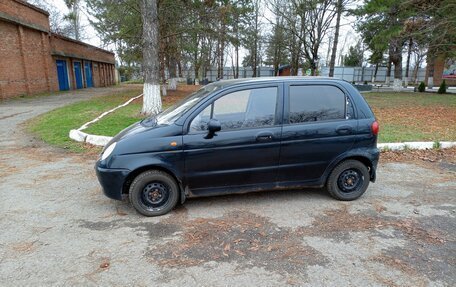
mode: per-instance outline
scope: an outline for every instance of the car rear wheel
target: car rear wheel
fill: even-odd
[[[166,173],[158,170],[149,170],[140,174],[135,178],[130,187],[129,194],[130,201],[134,208],[140,213],[146,216],[159,216],[167,213],[173,209],[178,202],[179,194],[179,188],[173,177]]]
[[[335,167],[331,173],[327,182],[327,189],[331,196],[339,200],[348,201],[359,198],[368,188],[370,177],[368,169],[364,164],[356,160],[346,160]]]

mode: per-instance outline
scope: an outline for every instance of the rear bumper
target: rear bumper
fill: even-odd
[[[95,168],[98,180],[102,186],[103,192],[107,197],[117,200],[122,200],[122,193],[123,185],[130,171],[126,169],[110,169],[98,167],[98,161]]]
[[[376,161],[372,161],[372,168],[370,172],[370,181],[375,183],[376,179],[376,173],[378,162],[378,160],[374,160]]]
[[[371,159],[370,157],[372,167],[370,173],[370,181],[375,182],[376,180],[376,176],[377,168],[379,160],[380,154],[380,150],[377,148],[376,148],[372,151],[371,155]]]

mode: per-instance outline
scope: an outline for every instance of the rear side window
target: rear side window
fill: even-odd
[[[315,85],[310,86],[290,86],[289,101],[289,124],[308,122],[323,121],[345,119],[345,109],[347,105],[347,99],[345,95],[341,90],[333,86]]]

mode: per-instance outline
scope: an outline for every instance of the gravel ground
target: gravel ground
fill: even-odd
[[[0,286],[45,285],[62,285],[105,286],[109,285],[162,286],[254,286],[277,285],[328,286],[456,286],[456,187],[455,158],[450,158],[438,163],[394,162],[380,162],[377,180],[362,198],[353,202],[340,202],[332,199],[322,190],[268,192],[190,200],[166,216],[148,219],[137,214],[127,202],[113,201],[103,196],[93,171],[94,157],[72,154],[41,144],[22,132],[21,123],[53,108],[98,94],[107,94],[111,89],[98,89],[36,99],[0,103],[0,213]]]

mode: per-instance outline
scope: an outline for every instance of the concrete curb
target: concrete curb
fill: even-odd
[[[395,150],[414,149],[423,150],[427,149],[431,149],[436,147],[444,149],[445,148],[449,148],[454,147],[456,146],[456,142],[445,141],[442,141],[438,142],[415,142],[393,143],[381,143],[377,144],[378,148],[381,150],[390,150],[397,151]]]
[[[76,129],[70,130],[69,137],[74,140],[80,142],[85,142],[93,145],[102,146],[106,145],[112,138],[112,137],[88,134],[82,131],[83,130],[88,128],[92,124],[98,121],[107,115],[113,112],[122,107],[125,107],[133,101],[144,95],[142,94],[137,96],[130,99],[126,102],[112,109],[102,113],[101,115],[94,119],[82,125],[80,128]]]

